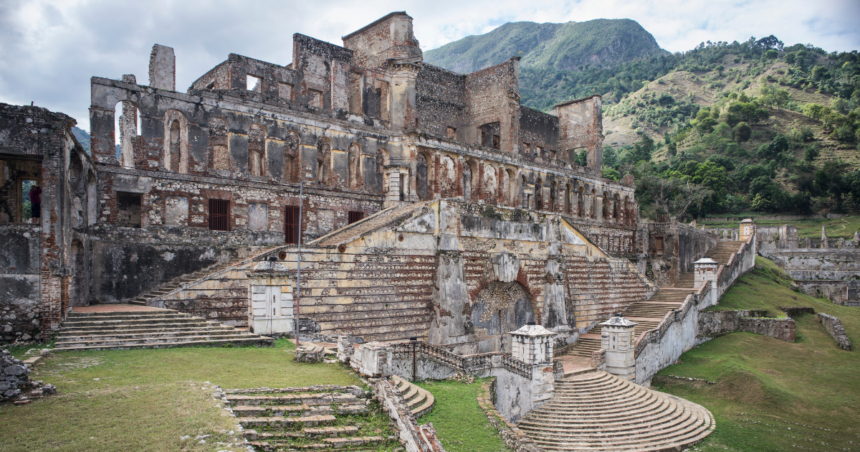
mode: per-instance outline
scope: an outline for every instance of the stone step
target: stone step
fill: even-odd
[[[69,328],[63,327],[60,331],[60,337],[71,335],[110,334],[132,334],[144,332],[151,332],[155,333],[162,332],[200,330],[216,329],[221,328],[233,328],[228,326],[218,325],[214,325],[208,322],[200,322],[196,324],[179,324],[167,323],[132,327],[119,325],[108,327],[99,327]]]
[[[274,440],[294,438],[319,437],[334,437],[354,434],[358,432],[358,427],[354,426],[330,426],[319,428],[305,428],[299,432],[286,431],[264,432],[258,432],[252,429],[244,430],[243,435],[249,440],[255,440],[259,439],[268,440]]]
[[[436,400],[430,392],[398,376],[394,375],[391,379],[402,393],[412,414],[417,418],[430,412]]]
[[[157,309],[159,310],[135,311],[105,312],[88,312],[72,311],[67,315],[67,319],[86,318],[122,318],[130,316],[136,317],[167,316],[188,316],[188,314],[181,313],[177,311],[169,309]]]
[[[208,328],[162,332],[155,332],[151,331],[128,334],[119,334],[103,333],[96,335],[60,335],[55,343],[62,344],[71,342],[92,341],[120,341],[139,340],[156,339],[165,340],[188,337],[197,337],[201,336],[214,337],[234,336],[238,334],[245,335],[250,334],[230,327],[221,327],[217,328]]]
[[[122,347],[134,345],[144,345],[177,344],[187,342],[193,342],[218,340],[220,341],[237,339],[242,340],[255,336],[248,333],[242,333],[237,330],[233,332],[225,334],[197,335],[166,337],[154,337],[144,336],[143,338],[131,339],[106,339],[98,338],[91,340],[72,340],[75,338],[71,338],[56,342],[58,346],[67,347],[77,347],[81,346],[88,347],[94,346],[109,347]]]
[[[169,323],[174,325],[187,324],[206,323],[205,319],[197,317],[185,317],[181,318],[156,318],[134,319],[116,319],[94,320],[78,320],[74,319],[63,323],[63,327],[73,327],[77,328],[84,327],[95,327],[126,326],[140,326]]]
[[[285,417],[282,416],[262,417],[244,417],[238,419],[243,428],[286,428],[302,426],[312,426],[324,424],[330,424],[336,420],[333,415],[321,415],[317,416]]]
[[[219,346],[228,345],[246,346],[250,345],[265,346],[271,346],[274,342],[272,338],[250,335],[244,335],[242,339],[226,339],[180,342],[176,342],[161,344],[121,345],[117,346],[107,346],[103,345],[93,346],[59,347],[54,348],[55,351],[77,351],[94,350],[117,349],[135,349],[158,348],[190,347],[197,346]]]
[[[310,406],[315,405],[348,404],[355,404],[359,403],[359,399],[355,396],[351,394],[339,393],[324,393],[303,393],[271,395],[246,395],[232,394],[226,396],[226,400],[231,405],[254,406],[267,406],[272,405],[279,406],[301,404]]]
[[[239,417],[285,417],[294,416],[305,417],[315,415],[330,415],[334,414],[334,410],[328,405],[318,405],[296,404],[294,405],[278,405],[236,406],[232,408],[235,415]]]
[[[664,450],[668,447],[682,449],[696,443],[713,430],[713,417],[707,410],[700,406],[675,397],[668,396],[617,378],[605,372],[593,372],[571,376],[556,383],[556,389],[551,400],[528,413],[519,423],[519,428],[545,450],[572,450],[595,451],[626,450]]]

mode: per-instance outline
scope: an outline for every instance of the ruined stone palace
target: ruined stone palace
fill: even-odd
[[[388,219],[414,211],[431,212],[422,228],[399,232],[394,242],[343,241],[350,253],[328,248],[333,238],[309,246],[307,284],[302,289],[305,312],[320,332],[392,339],[429,335],[435,324],[442,337],[493,336],[535,319],[562,328],[582,327],[648,292],[648,283],[629,263],[613,259],[643,253],[648,239],[637,233],[637,209],[631,178],[616,182],[601,178],[602,151],[601,104],[599,95],[560,104],[549,114],[519,105],[518,58],[471,74],[458,74],[423,63],[410,15],[395,12],[343,38],[343,47],[295,33],[292,62],[283,65],[232,54],[180,93],[175,87],[175,50],[156,44],[151,53],[148,85],[138,84],[134,74],[115,80],[95,76],[91,83],[91,153],[86,153],[69,132],[72,119],[34,107],[2,106],[2,199],[0,205],[3,247],[0,269],[9,288],[2,295],[4,339],[48,337],[72,306],[134,301],[173,279],[277,247],[291,258],[300,233],[305,244],[367,219],[356,231],[398,231]],[[222,279],[220,287],[148,301],[152,304],[173,307],[239,326],[248,324],[249,287]],[[44,188],[40,223],[24,222],[22,194],[27,181],[38,181]],[[513,298],[499,307],[487,300],[503,292]],[[574,164],[574,154],[586,150],[587,167]],[[299,232],[299,183],[304,182],[301,228]],[[463,284],[443,281],[447,271],[455,271]]]
[[[696,333],[714,320],[698,313],[715,304],[738,277],[753,268],[756,251],[755,224],[744,220],[735,237],[723,237],[679,223],[640,223],[632,175],[617,181],[602,178],[602,107],[600,95],[561,103],[548,114],[520,105],[517,57],[471,74],[458,74],[424,63],[409,15],[397,11],[343,37],[342,47],[295,33],[291,62],[267,62],[232,54],[181,92],[176,89],[177,56],[172,48],[156,44],[151,51],[147,86],[130,73],[118,79],[91,78],[90,152],[72,135],[73,118],[37,107],[0,104],[0,342],[45,340],[56,336],[55,351],[230,343],[272,344],[269,336],[294,335],[338,344],[338,357],[364,375],[443,379],[459,372],[496,377],[493,405],[545,448],[557,442],[540,419],[548,409],[571,402],[553,388],[599,385],[619,401],[627,396],[610,388],[636,392],[645,411],[658,398],[675,413],[660,418],[667,425],[683,420],[684,429],[637,426],[661,431],[647,447],[692,445],[715,428],[711,414],[701,406],[662,399],[639,386],[702,340]],[[174,329],[152,339],[144,328],[130,335],[123,316],[107,327],[72,308],[113,302],[172,309],[148,314]],[[770,328],[767,333],[793,338],[793,323]],[[585,366],[593,374],[570,377],[568,365]],[[587,166],[577,165],[575,155],[587,154]]]

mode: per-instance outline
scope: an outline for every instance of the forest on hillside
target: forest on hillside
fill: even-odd
[[[860,59],[857,52],[830,53],[810,45],[785,46],[776,37],[737,43],[707,42],[688,52],[624,63],[611,70],[584,70],[575,75],[586,83],[571,88],[573,97],[589,91],[611,93],[604,99],[618,103],[607,108],[608,116],[628,116],[639,139],[633,144],[604,150],[604,177],[615,179],[628,172],[636,176],[638,197],[644,217],[689,219],[711,215],[747,211],[807,213],[822,211],[842,212],[860,207],[860,95]],[[702,100],[692,93],[679,98],[659,88],[672,72],[681,73],[714,98]],[[830,100],[824,104],[806,101],[804,93],[815,93],[815,99]]]

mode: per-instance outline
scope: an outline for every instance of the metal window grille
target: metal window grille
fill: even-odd
[[[364,218],[364,212],[358,211],[349,211],[348,214],[348,223],[351,224],[361,220]]]
[[[209,199],[209,230],[230,231],[230,200],[225,200]]]
[[[299,206],[285,206],[285,244],[297,244],[299,240]]]

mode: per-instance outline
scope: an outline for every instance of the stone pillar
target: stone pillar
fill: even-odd
[[[176,75],[176,65],[174,49],[163,45],[155,44],[151,53],[149,69],[149,83],[151,88],[173,91],[176,91],[175,83]]]
[[[386,168],[386,171],[388,179],[388,191],[386,195],[386,199],[384,205],[385,208],[400,202],[400,194],[401,174],[398,168]]]
[[[755,234],[755,223],[750,219],[745,219],[739,223],[739,241],[746,241]]]
[[[601,348],[606,351],[606,371],[623,379],[633,381],[635,378],[635,345],[634,329],[637,324],[618,315],[600,324],[603,327],[601,331]]]
[[[826,226],[822,224],[821,241],[821,249],[825,249],[829,248],[828,240],[826,232]]]
[[[699,287],[703,284],[711,284],[711,286],[706,306],[711,306],[716,304],[718,300],[717,291],[717,271],[719,264],[711,258],[706,257],[694,262],[694,274],[695,280],[694,287]]]

